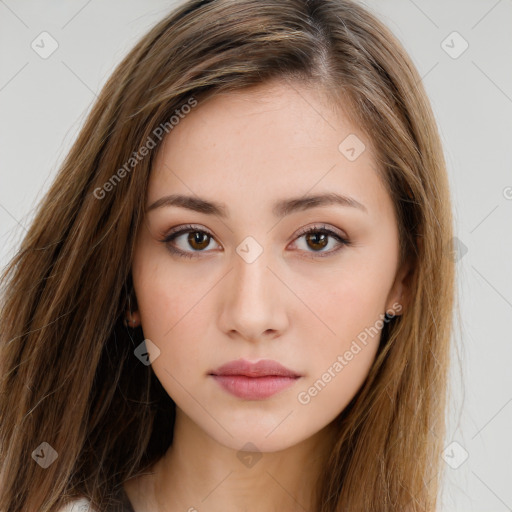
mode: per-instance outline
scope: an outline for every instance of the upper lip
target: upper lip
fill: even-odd
[[[300,374],[292,370],[285,367],[276,361],[272,360],[266,359],[253,363],[244,359],[237,360],[231,361],[211,372],[211,375],[238,375],[252,377],[273,376],[300,377]]]

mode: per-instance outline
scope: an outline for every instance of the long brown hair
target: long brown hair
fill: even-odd
[[[181,4],[147,33],[117,67],[100,94],[48,193],[41,201],[32,224],[2,276],[2,308],[0,316],[0,411],[1,511],[54,511],[74,497],[85,495],[101,510],[114,504],[113,493],[126,480],[145,471],[163,455],[172,442],[175,406],[150,368],[134,356],[134,350],[144,338],[141,328],[131,331],[122,322],[132,290],[131,265],[135,237],[142,220],[151,165],[161,145],[157,132],[171,133],[171,117],[217,93],[238,90],[273,79],[322,86],[334,103],[342,105],[375,146],[382,178],[395,205],[400,236],[401,262],[411,262],[409,308],[384,327],[377,357],[363,386],[337,419],[338,438],[317,482],[317,512],[355,511],[434,511],[442,472],[440,455],[445,435],[445,410],[454,285],[454,260],[451,253],[452,227],[451,200],[440,137],[420,76],[399,42],[373,14],[351,0],[190,0]],[[38,464],[33,452],[52,448],[59,457],[45,469]],[[154,148],[142,152],[152,139]]]

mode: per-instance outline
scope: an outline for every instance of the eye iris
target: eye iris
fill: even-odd
[[[312,232],[314,233],[309,233],[306,235],[306,239],[308,243],[312,240],[313,240],[313,244],[318,244],[317,239],[319,237],[322,239],[319,249],[323,249],[327,244],[327,241],[328,235],[324,233],[316,232]]]
[[[199,232],[195,231],[197,232],[189,232],[188,239],[188,243],[195,249],[203,249],[208,246],[209,242],[209,235],[205,233]],[[198,244],[201,246],[199,247],[198,247],[194,244]],[[203,239],[202,241],[200,240]],[[203,244],[205,245],[200,245]]]

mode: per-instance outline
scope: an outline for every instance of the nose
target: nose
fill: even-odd
[[[224,280],[224,287],[221,291],[221,310],[219,321],[221,330],[233,339],[237,338],[255,342],[270,338],[273,339],[279,337],[287,329],[288,319],[286,304],[290,297],[291,293],[277,276],[273,263],[269,262],[265,251],[254,261],[249,263],[235,253],[233,260],[233,267]]]

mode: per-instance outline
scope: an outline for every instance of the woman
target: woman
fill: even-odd
[[[350,0],[192,0],[181,5],[144,36],[111,76],[45,198],[23,243],[3,275],[1,326],[1,510],[168,510],[434,511],[442,472],[441,457],[454,281],[450,192],[437,127],[417,71],[395,37],[370,13]]]

